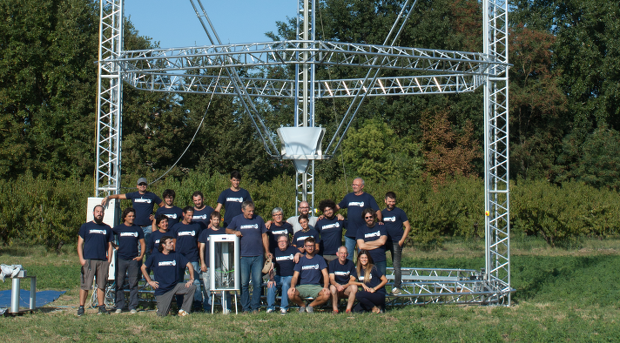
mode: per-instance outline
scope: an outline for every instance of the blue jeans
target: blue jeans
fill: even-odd
[[[387,266],[386,261],[385,259],[384,261],[376,262],[375,263],[376,268],[384,275],[386,275],[386,270]]]
[[[240,258],[241,289],[241,303],[244,312],[256,311],[260,308],[261,287],[262,279],[263,257],[262,255],[261,256],[243,257]],[[253,292],[250,301],[249,287],[250,275],[252,280]]]
[[[346,258],[350,259],[348,260],[355,261],[353,260],[355,252],[355,247],[357,242],[355,239],[348,237],[345,236],[345,246],[347,249],[348,253],[348,257]]]
[[[148,250],[150,246],[152,230],[152,225],[147,225],[149,226],[141,226],[142,229],[144,234],[145,246],[146,250],[144,254],[144,259],[145,261],[149,258],[147,257],[151,254],[148,254]]]
[[[268,288],[267,300],[268,306],[267,304],[267,309],[276,310],[274,305],[275,301],[276,293],[279,287],[281,290],[281,297],[280,308],[288,311],[288,297],[287,293],[293,276],[284,276],[284,277],[275,275],[274,279],[277,285]]]

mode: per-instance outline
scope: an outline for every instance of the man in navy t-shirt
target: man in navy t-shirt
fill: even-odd
[[[383,219],[388,235],[388,239],[386,245],[387,249],[391,252],[394,270],[394,286],[391,293],[395,295],[401,293],[400,289],[402,280],[401,266],[402,250],[410,231],[410,224],[407,216],[404,211],[396,206],[396,196],[394,192],[387,192],[385,198],[386,209],[382,210]]]
[[[273,254],[278,247],[276,240],[278,236],[284,235],[288,236],[293,234],[293,227],[287,222],[283,221],[283,210],[279,207],[277,207],[272,210],[272,222],[270,226],[266,225],[269,238],[269,244],[270,252]]]
[[[334,201],[327,199],[321,201],[319,204],[319,208],[323,214],[323,218],[317,222],[315,228],[320,233],[320,253],[324,258],[328,264],[332,261],[338,258],[337,253],[339,248],[342,244],[342,234],[343,230],[346,226],[346,222],[344,220],[340,220],[335,214],[336,205]]]
[[[330,289],[332,300],[333,313],[338,313],[338,300],[341,298],[347,298],[348,300],[346,308],[346,313],[350,313],[354,303],[357,290],[357,286],[355,282],[357,276],[355,264],[347,258],[348,254],[346,247],[342,246],[338,248],[337,259],[330,262],[329,267]]]
[[[371,209],[365,209],[362,213],[361,217],[365,220],[366,224],[357,231],[357,244],[361,250],[367,250],[371,256],[376,266],[384,276],[386,271],[386,263],[385,244],[387,240],[387,232],[384,225],[379,225],[376,221],[375,212]]]
[[[300,313],[306,311],[313,314],[314,307],[319,306],[327,302],[330,298],[329,283],[329,277],[327,271],[327,265],[324,259],[320,256],[315,254],[315,241],[313,237],[306,238],[304,246],[306,253],[299,259],[299,263],[295,265],[293,277],[288,292],[289,300],[298,305]],[[315,299],[307,306],[304,299],[310,297]],[[323,278],[323,286],[320,285],[321,275]]]
[[[270,259],[272,255],[269,251],[269,245],[267,231],[263,220],[259,215],[254,215],[255,206],[253,202],[249,201],[244,201],[242,205],[242,214],[234,217],[226,229],[226,233],[230,234],[234,234],[240,237],[240,250],[241,298],[242,306],[244,312],[249,312],[258,313],[260,303],[263,261],[263,255]],[[253,293],[250,301],[249,284],[250,274],[252,279],[253,289]]]
[[[167,316],[174,295],[181,296],[187,295],[184,299],[178,314],[180,316],[188,316],[191,310],[193,296],[196,290],[194,283],[194,272],[192,264],[180,253],[173,251],[174,247],[173,237],[165,236],[161,239],[158,249],[160,253],[151,255],[146,262],[141,268],[143,276],[149,285],[155,290],[154,293],[157,303],[157,316]],[[183,275],[186,267],[189,270],[190,280],[186,283],[179,282]],[[147,270],[153,270],[154,276],[157,281],[153,281],[148,274]]]
[[[215,210],[221,213],[222,206],[225,210],[224,217],[224,227],[228,228],[233,218],[242,213],[242,203],[246,201],[252,202],[252,199],[248,191],[240,187],[241,175],[239,171],[235,170],[231,172],[231,187],[221,192],[217,201],[218,203]]]
[[[156,204],[160,207],[164,207],[164,202],[155,194],[146,190],[148,185],[146,178],[139,178],[137,182],[137,187],[138,191],[125,194],[118,194],[107,196],[102,200],[102,206],[106,205],[108,199],[128,199],[132,201],[132,206],[136,211],[136,218],[134,223],[142,228],[143,230],[146,246],[150,246],[150,240],[152,231],[155,231],[152,224],[154,218],[153,213],[154,205]],[[147,254],[144,255],[148,257]]]
[[[96,276],[97,288],[97,296],[100,314],[108,314],[104,304],[105,292],[105,286],[107,282],[109,265],[112,257],[112,244],[113,236],[111,228],[107,224],[103,223],[104,209],[102,205],[96,205],[93,210],[93,214],[94,220],[86,223],[81,226],[79,232],[77,246],[77,251],[81,267],[80,304],[77,314],[79,316],[84,315],[84,306],[88,296],[88,292],[92,287],[93,280]]]
[[[193,207],[188,206],[183,209],[183,220],[171,228],[171,233],[174,238],[175,247],[175,251],[183,255],[189,260],[193,267],[197,277],[193,280],[196,287],[196,291],[194,295],[195,306],[198,307],[198,303],[203,302],[203,298],[200,288],[200,282],[199,247],[198,238],[202,230],[201,224],[192,222],[193,214]],[[206,306],[207,301],[205,298],[203,306]]]
[[[345,236],[345,245],[350,253],[348,258],[353,261],[357,234],[357,230],[365,225],[364,221],[361,217],[362,211],[367,208],[372,209],[376,211],[376,215],[381,221],[381,212],[373,196],[363,191],[364,185],[364,181],[360,178],[354,179],[352,184],[353,192],[346,195],[342,201],[336,206],[336,210],[345,208],[348,209],[347,216],[348,221]]]
[[[182,209],[174,205],[174,200],[176,196],[175,191],[170,189],[167,189],[163,192],[164,206],[158,208],[155,214],[153,222],[153,231],[157,231],[157,227],[155,221],[161,214],[168,216],[168,224],[170,228],[180,221],[182,220]]]
[[[204,195],[199,191],[195,191],[192,196],[192,200],[194,204],[194,212],[192,221],[196,223],[200,223],[205,228],[209,226],[210,222],[210,216],[214,209],[208,205],[204,204]]]
[[[281,292],[280,311],[283,315],[287,313],[288,307],[288,291],[294,272],[294,267],[301,255],[297,249],[289,245],[290,240],[288,233],[276,237],[277,241],[277,247],[274,253],[274,262],[269,273],[269,281],[267,285],[268,289],[267,300],[267,313],[273,312],[275,308],[274,304],[278,288],[281,288]]]

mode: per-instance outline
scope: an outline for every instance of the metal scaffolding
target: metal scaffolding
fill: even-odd
[[[316,41],[315,30],[316,0],[298,0],[296,40],[243,44],[222,44],[200,0],[189,0],[212,45],[196,47],[126,51],[122,49],[123,0],[101,0],[97,138],[97,172],[95,196],[120,192],[122,80],[139,89],[159,92],[208,93],[237,96],[257,130],[269,155],[277,159],[308,160],[307,168],[296,171],[296,202],[307,200],[314,208],[314,161],[329,158],[335,154],[366,97],[471,92],[482,86],[484,95],[485,268],[480,271],[449,271],[437,269],[410,269],[411,292],[391,300],[396,304],[405,303],[421,295],[436,302],[460,302],[510,305],[510,283],[508,129],[508,3],[504,0],[483,0],[483,52],[466,52],[393,46],[416,5],[416,0],[403,0],[403,7],[382,45]],[[314,104],[317,99],[349,98],[351,102],[341,122],[331,137],[326,148],[313,154],[289,155],[274,143],[275,134],[264,123],[253,102],[260,97],[294,99],[294,122],[283,125],[302,128],[313,128],[315,124]],[[273,79],[239,76],[237,68],[254,69],[294,65],[295,79]],[[364,78],[317,80],[315,74],[317,64],[323,67],[338,66],[354,67],[367,72]],[[381,76],[382,70],[395,70],[407,76]],[[214,68],[226,70],[219,79],[207,71]],[[459,293],[446,297],[445,292]]]

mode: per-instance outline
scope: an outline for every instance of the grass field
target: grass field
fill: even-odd
[[[276,342],[280,341],[341,342],[359,341],[368,342],[402,342],[427,341],[450,342],[581,342],[618,341],[620,336],[620,317],[618,281],[620,274],[620,240],[584,240],[579,248],[571,249],[551,249],[539,240],[512,241],[512,285],[517,291],[513,296],[513,305],[509,307],[456,306],[434,305],[394,309],[380,315],[334,315],[330,313],[300,314],[292,312],[285,316],[270,314],[227,316],[196,313],[186,318],[174,316],[159,319],[152,310],[132,315],[124,313],[119,315],[99,316],[91,309],[81,318],[76,317],[79,271],[74,247],[64,247],[62,254],[48,253],[42,247],[4,248],[0,251],[0,264],[23,264],[30,274],[37,275],[39,290],[46,289],[68,290],[60,299],[32,314],[16,317],[0,317],[0,334],[3,341],[111,341],[134,342],[149,340],[166,341],[255,341]],[[477,269],[483,267],[482,241],[448,241],[441,250],[425,251],[406,249],[403,265],[414,267],[455,267]],[[10,289],[10,282],[0,283],[0,289]]]

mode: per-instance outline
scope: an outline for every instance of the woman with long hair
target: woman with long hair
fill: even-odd
[[[158,248],[160,244],[160,241],[163,236],[171,236],[171,233],[169,233],[169,218],[164,214],[160,214],[156,219],[156,225],[158,230],[153,232],[151,236],[151,245],[148,250],[151,254],[158,253]]]
[[[356,297],[358,303],[353,310],[355,312],[364,312],[371,311],[375,313],[381,313],[385,305],[385,300],[386,292],[384,287],[387,282],[386,276],[382,274],[374,264],[374,262],[371,256],[367,250],[361,250],[358,256],[356,269],[359,282],[356,282],[357,285],[363,288],[363,290],[357,292]]]
[[[123,223],[115,227],[113,230],[117,237],[118,243],[117,257],[116,294],[116,313],[121,313],[125,305],[124,284],[126,272],[130,291],[130,295],[128,309],[131,313],[136,313],[138,304],[138,280],[143,257],[146,249],[144,235],[142,228],[134,223],[136,216],[136,211],[132,208],[126,208],[123,212],[121,216]]]

